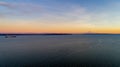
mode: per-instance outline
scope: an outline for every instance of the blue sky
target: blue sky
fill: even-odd
[[[105,33],[120,33],[120,26],[119,28],[120,22],[119,24],[120,20],[120,0],[0,0],[0,24],[1,28],[0,31],[3,32],[37,32],[35,33],[42,32],[53,32],[72,33],[82,33],[90,31],[92,32]],[[20,27],[22,26],[23,28],[21,29]]]

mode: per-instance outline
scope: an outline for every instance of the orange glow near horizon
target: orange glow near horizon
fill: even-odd
[[[35,23],[31,22],[33,23],[27,23],[30,21],[25,22],[24,20],[24,22],[17,20],[17,23],[13,24],[7,23],[9,21],[6,21],[6,23],[1,23],[0,26],[0,33],[116,33],[116,34],[120,33],[120,29],[118,28],[112,28],[108,27],[110,28],[103,27],[105,28],[100,27],[96,27],[95,25],[95,27],[91,25],[85,24],[87,25],[83,24],[72,24],[74,23],[66,24],[68,23],[60,24],[61,23],[55,24],[40,23]],[[20,23],[21,22],[23,23]]]
[[[87,28],[89,29],[85,28],[78,28],[80,29],[74,28],[55,28],[47,29],[49,28],[44,29],[40,28],[42,29],[38,28],[40,29],[30,28],[26,28],[22,27],[20,28],[8,28],[0,29],[0,32],[3,33],[109,33],[113,34],[111,33],[115,34],[119,34],[120,33],[120,29],[93,29],[91,28],[92,29]]]

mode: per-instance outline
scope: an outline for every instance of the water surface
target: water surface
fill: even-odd
[[[26,66],[31,67],[33,66],[38,67],[36,66],[45,67],[50,67],[48,66],[55,67],[53,66],[62,67],[64,66],[69,67],[85,67],[83,66],[90,67],[120,67],[120,35],[55,35],[49,36],[34,35],[30,36],[17,36],[17,38],[5,38],[2,36],[0,36],[0,67],[10,66],[15,67],[22,67]]]

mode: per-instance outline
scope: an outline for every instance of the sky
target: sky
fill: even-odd
[[[120,0],[0,0],[0,33],[120,33]]]

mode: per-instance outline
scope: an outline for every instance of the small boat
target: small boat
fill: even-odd
[[[5,38],[16,38],[16,36],[14,35],[5,35]]]

